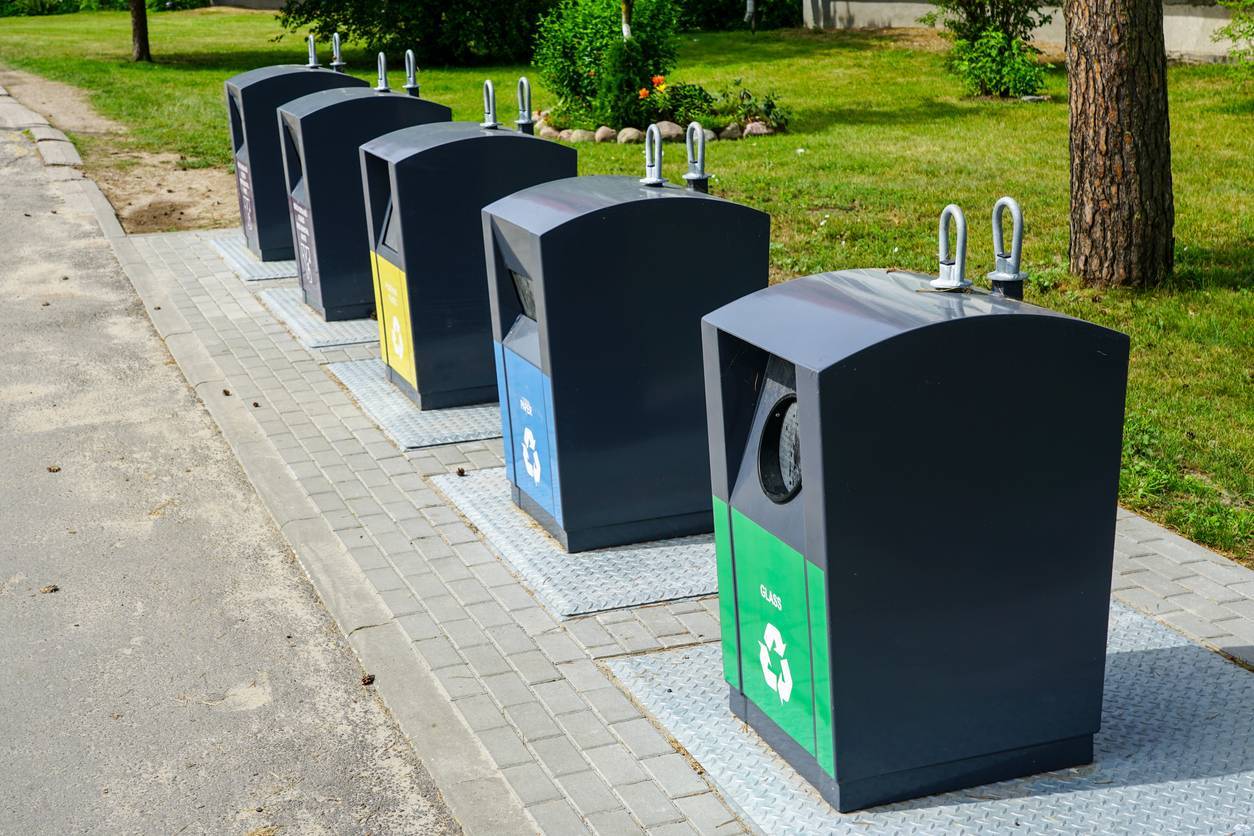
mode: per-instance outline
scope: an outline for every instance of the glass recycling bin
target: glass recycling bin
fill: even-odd
[[[1100,721],[1129,340],[1120,333],[997,294],[935,291],[940,279],[897,271],[851,270],[799,278],[741,298],[705,316],[702,323],[723,658],[731,708],[841,811],[1089,763]]]
[[[278,109],[292,236],[295,244],[298,277],[306,303],[329,321],[365,318],[375,312],[369,236],[360,173],[359,146],[368,141],[404,127],[451,120],[450,108],[421,98],[391,92],[384,89],[349,88],[321,91],[288,102]]]
[[[654,186],[622,176],[589,176],[546,182],[498,200],[483,211],[493,343],[502,413],[506,471],[514,501],[572,552],[711,530],[699,320],[704,313],[767,284],[770,216],[750,207],[655,180]]]
[[[389,379],[422,408],[443,408],[496,400],[498,396],[491,332],[481,213],[484,206],[508,194],[545,181],[574,177],[578,158],[573,149],[516,131],[497,129],[494,123],[453,122],[404,128],[373,140],[361,146],[361,169],[366,197],[380,346]]]
[[[261,261],[290,260],[295,256],[285,183],[280,134],[275,123],[275,111],[280,105],[311,93],[338,88],[366,87],[367,83],[357,78],[313,64],[309,66],[285,65],[259,68],[236,75],[225,82],[226,96],[241,220],[247,246]]]

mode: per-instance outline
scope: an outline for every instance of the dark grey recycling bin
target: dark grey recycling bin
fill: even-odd
[[[380,327],[380,346],[389,379],[423,408],[440,408],[497,400],[497,387],[484,259],[482,208],[496,199],[541,182],[576,176],[577,156],[573,149],[514,131],[498,129],[491,118],[483,123],[461,122],[421,125],[389,133],[361,146],[361,162],[374,267],[375,304]]]
[[[507,474],[515,502],[572,551],[710,531],[710,507],[699,320],[704,313],[767,284],[770,216],[746,206],[667,184],[645,185],[631,177],[593,176],[560,180],[534,186],[499,200],[484,209],[484,231]]]
[[[384,90],[355,88],[322,91],[289,102],[277,109],[282,135],[284,164],[298,274],[306,303],[330,321],[369,317],[374,310],[373,289],[369,238],[360,173],[359,146],[368,141],[403,127],[451,120],[451,109],[428,100]]]
[[[227,80],[225,86],[241,220],[247,246],[262,261],[293,259],[294,252],[279,132],[275,124],[275,111],[281,105],[310,93],[337,88],[367,87],[366,81],[312,64],[271,66],[243,72]]]
[[[800,278],[754,293],[708,314],[702,324],[724,669],[733,709],[841,811],[1088,763],[1100,719],[1129,341],[1125,334],[985,292],[937,293],[929,276],[879,270],[852,270]]]

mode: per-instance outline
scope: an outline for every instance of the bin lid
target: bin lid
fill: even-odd
[[[333,71],[320,68],[310,68],[304,65],[290,64],[283,64],[258,68],[246,71],[233,76],[227,80],[226,85],[239,89],[271,79],[289,75],[296,72],[317,72],[332,73]]]
[[[978,289],[965,293],[937,292],[930,286],[931,275],[875,268],[838,271],[802,277],[774,285],[734,301],[705,316],[704,320],[717,328],[780,357],[814,370],[822,370],[868,347],[906,332],[960,319],[994,316],[1026,316],[1055,318],[1093,328],[1101,327],[1033,304],[1008,299]]]
[[[694,191],[669,183],[664,186],[645,186],[636,177],[603,175],[593,175],[565,178],[538,184],[505,197],[485,207],[485,212],[535,234],[541,235],[579,217],[622,206],[656,200],[700,200],[741,211],[758,213],[758,210],[715,196]]]
[[[326,110],[339,108],[348,103],[355,103],[371,100],[389,102],[384,107],[444,107],[431,101],[413,97],[398,92],[382,93],[368,87],[339,87],[310,93],[287,102],[279,108],[281,112],[300,121]],[[413,104],[396,104],[400,102],[408,102]]]
[[[512,130],[483,128],[478,122],[439,122],[401,128],[373,139],[362,146],[364,152],[394,164],[433,148],[470,139],[485,139],[501,141],[523,141],[540,142],[544,140]]]

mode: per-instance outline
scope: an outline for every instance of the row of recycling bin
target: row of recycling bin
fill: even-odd
[[[965,222],[955,206],[941,214],[939,277],[885,269],[843,270],[767,286],[770,217],[749,207],[665,182],[655,129],[646,144],[646,177],[576,176],[575,150],[498,126],[489,84],[483,123],[452,122],[449,108],[420,98],[411,56],[405,95],[388,92],[383,63],[377,88],[335,70],[318,67],[311,40],[309,64],[255,69],[226,82],[242,219],[249,247],[263,260],[295,257],[306,302],[329,320],[376,316],[388,378],[425,410],[500,400],[506,472],[515,502],[572,552],[707,532],[715,533],[724,666],[731,707],[841,811],[1090,762],[1100,717],[1128,346],[1123,334],[1021,302],[1022,215],[1011,200],[995,208],[993,293],[974,290],[965,276]],[[1014,220],[1013,247],[1004,247],[999,224],[1007,207]],[[520,124],[531,114],[521,85]],[[959,232],[950,256],[948,225]]]

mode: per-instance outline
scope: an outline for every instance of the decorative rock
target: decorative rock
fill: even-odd
[[[685,129],[674,122],[664,120],[657,123],[660,135],[663,141],[668,142],[674,142],[683,141],[685,137]]]
[[[742,132],[738,123],[732,122],[727,125],[719,134],[719,138],[723,140],[737,140],[741,138]]]
[[[560,132],[551,126],[546,124],[545,124],[540,127],[538,135],[543,138],[548,139],[560,139]]]
[[[581,142],[591,142],[596,141],[596,135],[593,131],[577,129],[570,132],[569,141],[578,143]]]
[[[574,131],[570,129],[565,129],[567,130],[562,130],[559,134],[559,139],[568,142],[572,141],[572,138]]]
[[[633,127],[627,127],[618,132],[617,141],[620,144],[630,144],[641,143],[643,140],[643,132]]]
[[[608,142],[613,142],[617,139],[618,133],[608,126],[600,126],[595,133],[595,141],[599,143]]]
[[[718,135],[712,130],[707,128],[708,129],[703,129],[704,139],[705,137],[706,142],[710,142],[715,141],[719,139]]]
[[[743,136],[761,136],[773,134],[775,131],[763,122],[754,121],[746,124],[743,130]]]

